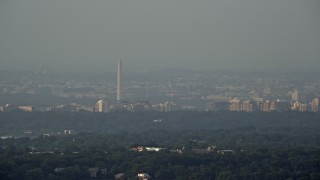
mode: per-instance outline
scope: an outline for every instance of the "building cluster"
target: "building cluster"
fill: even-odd
[[[129,111],[160,111],[165,112],[179,110],[198,110],[217,111],[222,110],[252,112],[257,111],[267,112],[276,111],[306,111],[319,112],[320,80],[317,75],[305,73],[306,74],[282,73],[275,74],[269,73],[251,73],[247,72],[239,73],[196,72],[190,71],[178,71],[180,70],[141,73],[122,74],[122,62],[118,61],[116,69],[117,73],[101,74],[97,73],[88,78],[86,74],[69,74],[61,75],[52,73],[47,70],[40,71],[44,73],[28,74],[21,74],[21,76],[5,74],[6,78],[0,79],[0,104],[7,104],[5,103],[17,104],[16,99],[22,100],[20,104],[29,104],[28,106],[6,105],[0,107],[0,111],[13,111],[17,110],[24,111],[47,111],[74,112],[88,111],[91,112],[108,112],[120,110]],[[39,104],[45,107],[38,107]],[[94,100],[98,103],[93,104]]]
[[[307,112],[305,111],[314,112],[318,112],[319,110],[319,98],[313,98],[311,102],[307,103],[302,103],[298,101],[292,101],[292,102],[277,100],[274,101],[257,99],[253,100],[239,100],[238,98],[234,98],[233,100],[227,101],[218,102],[212,101],[207,103],[206,106],[206,110],[209,111],[219,111],[223,110],[227,111],[256,112],[269,112],[276,111],[280,112],[287,111],[294,111]]]
[[[76,103],[73,103],[51,107],[48,107],[44,109],[37,109],[37,107],[31,106],[23,106],[13,105],[7,104],[3,106],[0,106],[0,112],[7,112],[22,111],[27,112],[40,111],[63,112],[101,112],[103,113],[115,111],[127,111],[131,112],[146,111],[151,111],[168,112],[186,109],[171,101],[155,104],[151,104],[147,101],[141,101],[133,103],[127,101],[123,101],[111,103],[107,103],[103,100],[98,100],[94,106],[87,106]],[[228,101],[207,101],[205,107],[204,111],[226,111],[249,112],[272,112],[276,111],[278,112],[289,111],[312,112],[319,112],[320,108],[320,102],[319,98],[313,98],[309,103],[304,103],[297,101],[290,101],[292,102],[277,100],[264,100],[260,99],[248,100],[241,100],[237,98],[234,98]]]
[[[98,100],[94,106],[87,106],[75,103],[72,103],[64,105],[60,105],[52,107],[48,107],[45,111],[58,112],[102,112],[123,111],[128,111],[132,112],[143,111],[155,111],[166,112],[179,110],[182,108],[176,104],[172,102],[168,101],[163,103],[153,104],[153,105],[148,101],[139,101],[134,103],[127,101],[118,101],[111,103],[106,103],[105,100]]]
[[[0,112],[7,112],[18,111],[31,112],[35,110],[34,106],[21,106],[15,105],[7,104],[3,106],[0,106]]]
[[[103,112],[122,111],[122,110],[127,111],[133,112],[142,111],[155,111],[166,112],[178,110],[180,109],[178,105],[173,102],[168,101],[163,103],[153,104],[153,105],[148,101],[140,101],[133,103],[132,103],[128,101],[119,101],[121,102],[116,102],[112,103],[109,105],[104,104],[99,106],[103,106],[104,111],[96,111],[99,112]],[[96,106],[99,104],[98,101]]]
[[[94,112],[94,107],[90,107],[82,105],[75,103],[71,103],[69,104],[64,105],[60,105],[53,107],[49,107],[48,106],[47,111],[62,112],[81,112],[85,111]]]
[[[151,152],[158,152],[162,150],[165,150],[165,148],[155,147],[150,147],[140,146],[136,146],[138,147],[134,147],[130,149],[131,151],[140,152],[146,151]]]

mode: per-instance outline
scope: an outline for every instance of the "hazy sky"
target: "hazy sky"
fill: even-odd
[[[38,0],[0,0],[0,70],[7,69],[33,69],[38,67],[46,61],[50,66],[60,70],[109,71],[115,71],[117,57],[123,60],[124,67],[129,70],[134,70],[170,68],[181,68],[207,70],[226,69],[257,69],[315,70],[320,68],[320,0],[209,0],[118,0],[55,0],[50,1]]]

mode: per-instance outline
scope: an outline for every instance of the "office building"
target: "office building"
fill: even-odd
[[[103,100],[99,100],[99,102],[98,100],[95,106],[95,112],[105,112],[105,102]]]

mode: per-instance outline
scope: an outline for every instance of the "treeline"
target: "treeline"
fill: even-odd
[[[113,179],[116,174],[125,172],[125,179],[136,179],[138,173],[143,172],[147,173],[155,179],[265,179],[320,179],[320,113],[312,113],[285,112],[279,113],[249,113],[181,111],[165,113],[157,112],[119,112],[108,113],[62,113],[44,112],[26,113],[22,112],[10,113],[0,113],[0,131],[2,135],[19,134],[26,130],[31,130],[34,137],[25,137],[0,139],[0,179],[90,179],[89,168],[99,168],[96,179]],[[135,152],[129,149],[138,146],[147,146],[165,148],[159,152]],[[200,149],[204,150],[211,145],[216,147],[212,152],[196,151]],[[63,134],[64,129],[76,130],[77,134]],[[231,150],[220,154],[219,150]]]
[[[119,132],[123,131],[130,132],[147,131],[151,129],[159,130],[163,129],[172,131],[181,130],[213,130],[239,128],[254,128],[258,129],[269,128],[307,128],[320,129],[320,113],[300,112],[272,112],[268,113],[258,112],[254,113],[232,112],[223,111],[219,112],[181,111],[171,112],[133,112],[119,111],[108,113],[91,113],[87,112],[75,113],[41,112],[26,113],[22,112],[7,113],[3,112],[0,113],[0,133],[5,134],[16,134],[23,133],[26,129],[31,130],[35,133],[55,133],[67,129],[71,129],[80,132],[97,132],[101,133],[110,132]]]
[[[81,133],[73,135],[53,135],[49,136],[45,135],[41,135],[37,138],[22,137],[17,139],[12,138],[1,140],[1,146],[13,146],[19,149],[24,149],[32,147],[36,147],[38,151],[45,151],[64,150],[70,148],[75,151],[78,151],[86,147],[95,146],[102,146],[108,149],[113,149],[122,148],[127,149],[131,147],[142,146],[148,146],[163,147],[167,149],[178,149],[184,147],[188,149],[197,148],[206,148],[210,146],[216,146],[220,149],[224,149],[251,150],[257,148],[299,148],[303,149],[310,148],[320,148],[320,133],[318,130],[302,129],[263,129],[259,130],[246,128],[235,128],[235,129],[208,131],[179,131],[153,130],[141,132],[125,132],[100,134],[92,133]]]
[[[125,172],[126,179],[136,179],[137,174],[142,172],[147,173],[155,179],[259,179],[320,179],[320,149],[318,144],[306,146],[302,145],[309,137],[302,136],[301,141],[295,140],[292,146],[283,138],[278,140],[279,144],[283,142],[284,146],[272,145],[272,141],[280,137],[269,138],[273,136],[271,132],[262,136],[246,129],[238,129],[234,131],[226,131],[221,134],[221,130],[208,132],[192,131],[182,131],[178,133],[163,131],[158,131],[138,133],[99,134],[85,133],[55,137],[22,138],[1,140],[0,159],[0,179],[90,179],[89,168],[99,168],[96,179],[113,179],[116,174]],[[164,147],[164,151],[156,152],[134,152],[129,149],[139,145]],[[215,141],[217,150],[204,154],[195,152],[194,149],[204,148]],[[222,149],[232,149],[232,153],[217,153]],[[185,147],[183,153],[169,150]],[[247,136],[247,140],[242,139],[242,143],[232,144]],[[249,147],[247,146],[250,141],[256,142]],[[245,133],[242,137],[238,137],[238,133]],[[269,146],[265,146],[264,142],[270,142]],[[205,141],[205,137],[214,141]],[[289,134],[284,137],[290,137],[294,134]]]

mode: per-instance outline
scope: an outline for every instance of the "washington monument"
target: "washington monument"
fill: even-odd
[[[121,60],[118,60],[117,67],[117,101],[120,101],[121,99],[121,75],[122,65]]]

